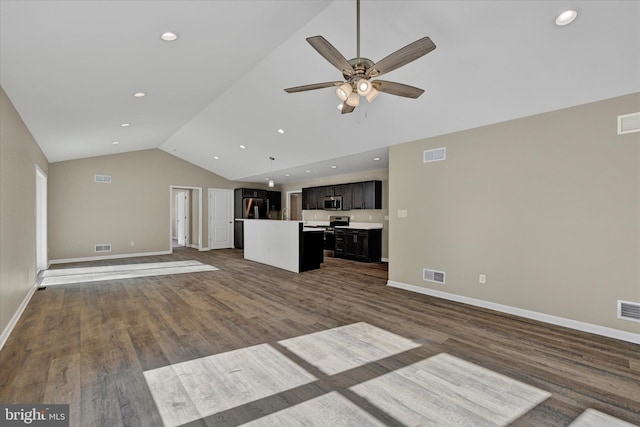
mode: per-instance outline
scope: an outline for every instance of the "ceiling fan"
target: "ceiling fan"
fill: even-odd
[[[323,36],[314,36],[306,39],[311,46],[343,74],[345,81],[337,81],[311,84],[284,89],[288,93],[294,93],[330,87],[336,87],[336,93],[342,102],[341,114],[351,113],[359,104],[360,96],[364,96],[369,103],[381,92],[411,98],[418,98],[425,90],[401,83],[382,80],[371,80],[403,66],[421,57],[435,49],[436,47],[429,37],[424,37],[392,53],[376,63],[360,56],[360,0],[356,0],[357,30],[357,49],[356,58],[348,60],[332,45]]]

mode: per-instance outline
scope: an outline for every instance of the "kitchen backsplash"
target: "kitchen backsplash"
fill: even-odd
[[[349,216],[350,222],[367,223],[388,223],[388,209],[378,209],[376,210],[360,210],[338,211],[310,210],[303,210],[302,212],[304,221],[329,221],[329,216]]]

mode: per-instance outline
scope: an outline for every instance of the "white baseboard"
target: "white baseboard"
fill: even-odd
[[[381,260],[381,262],[385,262],[388,263],[389,261],[389,259],[388,258],[382,257]]]
[[[167,251],[163,251],[140,253],[127,254],[105,255],[90,257],[72,258],[51,260],[49,264],[60,264],[76,262],[80,262],[102,260],[128,258],[150,256],[163,255],[167,255],[172,254],[171,250]]]
[[[208,251],[211,249],[207,247],[203,247],[205,248],[199,248],[199,251]]]
[[[10,335],[21,316],[28,304],[30,300],[37,288],[37,282],[31,288],[7,325],[0,335],[0,351],[8,339]]]
[[[387,286],[398,288],[418,293],[476,306],[535,320],[577,330],[633,343],[640,344],[640,334],[633,333],[625,331],[560,317],[491,302],[449,293],[404,283],[388,280]]]

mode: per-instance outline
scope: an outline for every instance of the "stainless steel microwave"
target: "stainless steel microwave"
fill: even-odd
[[[342,210],[342,196],[325,196],[324,201],[324,209],[327,210]]]

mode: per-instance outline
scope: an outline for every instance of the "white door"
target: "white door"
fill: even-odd
[[[209,189],[209,249],[216,249],[232,248],[233,246],[233,190],[215,189]]]
[[[47,177],[40,169],[36,167],[36,267],[38,272],[48,268],[47,239]]]
[[[188,242],[188,193],[185,191],[177,193],[176,198],[176,223],[177,237],[178,245],[183,246],[187,246]]]

